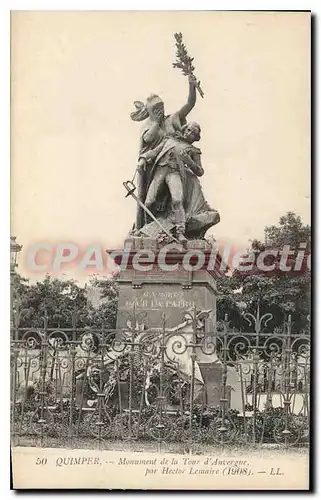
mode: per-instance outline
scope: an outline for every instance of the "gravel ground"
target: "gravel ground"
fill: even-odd
[[[241,446],[230,446],[226,445],[223,450],[220,446],[209,444],[192,444],[191,447],[186,443],[161,443],[160,446],[157,442],[131,441],[104,441],[99,444],[97,440],[77,440],[71,443],[65,440],[63,441],[51,438],[47,438],[42,442],[24,438],[12,443],[15,446],[30,447],[53,448],[88,449],[96,449],[116,451],[139,452],[165,452],[183,454],[187,453],[200,454],[217,454],[221,452],[225,454],[228,450],[229,455],[252,452],[251,454],[267,456],[273,455],[274,456],[281,454],[287,454],[299,456],[308,456],[309,452],[308,447],[290,447],[286,448],[275,444],[264,444]]]

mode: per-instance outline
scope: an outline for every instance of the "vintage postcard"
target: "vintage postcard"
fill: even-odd
[[[310,224],[310,12],[192,11],[14,11],[11,15],[11,328],[11,435],[13,488],[23,489],[278,490],[309,490],[311,229]]]

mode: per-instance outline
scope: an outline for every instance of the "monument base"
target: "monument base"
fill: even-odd
[[[127,266],[122,265],[118,279],[119,289],[119,295],[117,319],[117,329],[127,329],[130,321],[132,326],[139,327],[145,330],[162,328],[165,314],[165,327],[169,329],[177,327],[184,322],[186,312],[193,309],[209,312],[204,322],[204,333],[207,340],[211,341],[214,336],[216,324],[216,304],[217,294],[216,279],[219,274],[218,269],[221,262],[217,255],[215,265],[210,268],[207,264],[213,250],[212,246],[204,240],[189,240],[184,247],[173,244],[171,250],[161,262],[164,247],[155,238],[141,237],[131,237],[125,241]],[[220,400],[221,370],[216,354],[207,354],[197,347],[197,361],[201,367],[202,375],[206,385],[204,394],[208,405],[218,405]],[[204,254],[204,265],[200,268],[193,269],[186,266],[186,253],[191,263],[193,257]],[[151,264],[151,254],[156,258]],[[162,264],[167,264],[166,270]],[[139,261],[140,266],[134,265]]]
[[[216,302],[217,290],[215,277],[218,273],[217,268],[220,263],[216,259],[215,268],[209,270],[205,267],[213,250],[211,245],[204,240],[196,240],[188,241],[184,249],[178,245],[172,244],[172,250],[166,254],[166,260],[164,261],[164,247],[153,238],[137,237],[130,237],[125,242],[127,265],[122,268],[118,279],[119,289],[119,296],[117,320],[117,329],[125,328],[129,317],[133,312],[134,307],[137,314],[144,313],[144,321],[145,328],[160,328],[162,324],[162,317],[165,312],[166,319],[166,327],[171,328],[180,324],[186,311],[195,307],[199,310],[212,310],[206,322],[205,331],[210,333],[214,330],[216,319]],[[184,258],[188,252],[192,260],[203,252],[205,261],[203,268],[195,270],[188,270]],[[149,251],[155,256],[155,262],[151,263]],[[139,256],[139,269],[133,264]]]

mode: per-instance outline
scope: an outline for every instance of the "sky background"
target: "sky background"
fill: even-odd
[[[306,224],[310,222],[310,20],[309,13],[189,12],[136,12],[16,12],[12,14],[11,41],[11,81],[12,103],[11,126],[11,232],[23,246],[19,267],[20,274],[29,275],[24,261],[30,244],[73,242],[82,246],[98,242],[106,249],[120,248],[135,218],[135,202],[125,196],[123,181],[131,179],[136,165],[141,125],[130,120],[134,100],[145,100],[150,93],[157,93],[164,99],[166,113],[176,112],[185,102],[188,92],[187,78],[171,66],[175,59],[174,33],[181,30],[188,50],[195,59],[196,74],[205,93],[204,100],[199,97],[189,119],[198,121],[202,127],[201,149],[205,174],[201,180],[208,203],[220,212],[221,222],[209,231],[218,241],[246,247],[250,239],[263,237],[265,225],[275,224],[289,210],[297,212]],[[82,281],[83,277],[71,269],[69,275]]]

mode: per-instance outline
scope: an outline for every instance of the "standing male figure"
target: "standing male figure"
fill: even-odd
[[[179,133],[166,139],[154,149],[142,154],[139,159],[138,165],[140,169],[154,168],[154,172],[152,180],[149,187],[145,201],[146,207],[152,211],[160,191],[166,186],[169,192],[170,198],[166,212],[164,215],[175,224],[176,236],[180,242],[186,241],[185,235],[185,226],[186,220],[184,202],[184,186],[186,182],[187,168],[191,175],[202,176],[204,172],[201,162],[201,151],[192,144],[200,139],[201,127],[195,122],[190,122],[182,128],[182,133]],[[154,165],[150,168],[148,164]]]

